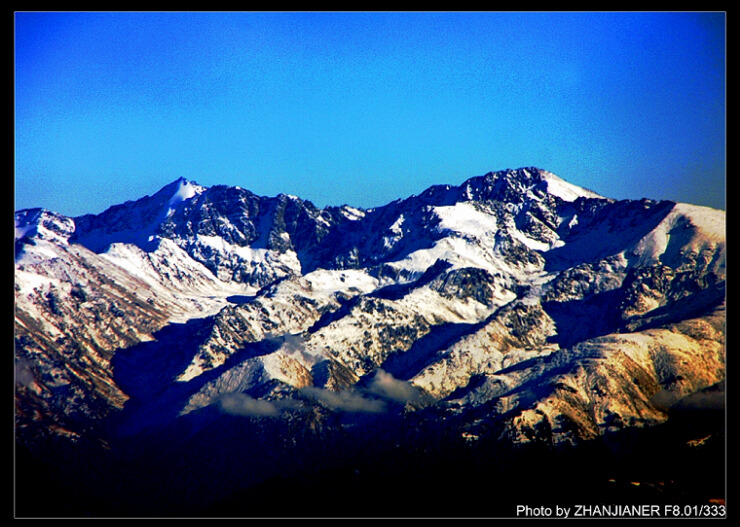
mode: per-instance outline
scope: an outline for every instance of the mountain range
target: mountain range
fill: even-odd
[[[20,515],[83,516],[382,516],[513,516],[516,504],[635,499],[694,504],[724,500],[725,257],[725,211],[668,201],[609,199],[534,167],[486,173],[455,185],[440,185],[371,210],[342,205],[320,208],[295,196],[262,197],[239,187],[202,185],[180,178],[152,195],[110,207],[102,213],[70,217],[40,208],[15,212],[15,412],[17,511]]]

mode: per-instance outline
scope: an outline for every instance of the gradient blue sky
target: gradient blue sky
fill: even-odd
[[[725,209],[725,13],[436,12],[195,12],[16,12],[15,17],[15,208],[45,207],[67,215],[100,212],[111,205],[150,194],[182,175],[203,185],[237,185],[261,195],[294,194],[321,206],[346,204],[368,208],[419,193],[432,184],[456,184],[489,171],[535,165],[609,197],[668,199]]]

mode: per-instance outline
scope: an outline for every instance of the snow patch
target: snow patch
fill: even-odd
[[[448,230],[477,237],[484,237],[494,233],[497,229],[496,219],[491,215],[480,211],[470,202],[461,202],[451,206],[443,206],[435,207],[434,211],[440,220],[439,228],[443,230]]]
[[[705,240],[717,243],[724,243],[726,238],[726,216],[725,211],[705,207],[682,203],[678,203],[674,208],[674,212],[690,218],[692,223],[702,234]]]
[[[305,278],[311,285],[313,291],[323,294],[330,295],[342,291],[356,290],[361,293],[366,294],[376,290],[379,285],[379,281],[371,276],[363,270],[357,270],[351,269],[334,271],[332,270],[319,269],[306,275]]]
[[[403,237],[403,229],[402,227],[405,221],[405,217],[401,213],[394,223],[387,229],[391,233],[383,237],[384,248],[388,250],[393,248]]]
[[[545,171],[540,171],[540,175],[547,185],[547,191],[551,194],[560,198],[565,201],[571,202],[581,197],[590,198],[598,198],[603,199],[603,196],[582,187],[573,184],[566,181],[552,173]]]
[[[359,209],[346,205],[341,208],[341,212],[345,218],[352,221],[356,221],[363,218],[367,215],[363,210]]]
[[[21,294],[25,295],[30,294],[37,289],[41,292],[46,292],[52,287],[61,287],[61,283],[60,280],[49,276],[45,276],[35,272],[29,272],[24,270],[16,269],[15,274],[15,284],[20,290]]]
[[[168,218],[174,213],[179,204],[190,199],[204,191],[205,188],[193,182],[180,178],[178,186],[168,203],[168,208],[165,217]]]
[[[301,268],[301,264],[295,251],[290,250],[283,253],[277,253],[266,248],[254,248],[250,246],[241,246],[230,244],[222,238],[217,236],[198,235],[195,240],[197,244],[208,247],[222,255],[227,255],[231,254],[236,255],[239,259],[252,264],[264,264],[281,263],[298,272]]]
[[[177,189],[170,199],[168,205],[172,207],[197,195],[204,191],[205,188],[193,182],[182,179]]]
[[[669,252],[692,253],[698,253],[707,248],[713,249],[725,243],[725,212],[711,208],[685,204],[676,204],[671,211],[660,223],[657,227],[639,241],[632,250],[632,254],[638,257],[641,264],[646,265],[669,259]],[[671,265],[670,261],[662,262]]]

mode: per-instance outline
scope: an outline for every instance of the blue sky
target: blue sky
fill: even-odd
[[[294,194],[321,206],[348,204],[368,208],[419,193],[432,184],[459,184],[471,177],[499,169],[537,166],[609,197],[668,199],[725,209],[725,13],[422,12],[16,12],[15,23],[15,209],[41,206],[70,216],[100,212],[111,205],[153,193],[176,178],[185,177],[204,185],[237,185],[261,195]]]

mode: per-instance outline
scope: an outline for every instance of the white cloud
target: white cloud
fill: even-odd
[[[236,415],[252,417],[271,417],[279,415],[280,411],[280,407],[276,404],[272,402],[260,399],[256,399],[246,394],[237,392],[228,394],[220,398],[219,403],[221,410],[225,413],[232,415]]]
[[[306,387],[301,390],[301,394],[334,411],[356,413],[381,413],[387,411],[389,402],[404,404],[412,402],[424,402],[425,394],[408,382],[396,379],[390,374],[382,370],[377,370],[373,378],[365,390],[345,390],[337,392],[317,387]],[[254,417],[275,417],[285,410],[297,409],[303,405],[300,401],[290,398],[272,401],[254,398],[244,393],[238,392],[222,396],[218,402],[222,411],[227,414]],[[301,351],[298,346],[295,351]],[[287,345],[294,345],[289,341]]]
[[[391,400],[398,403],[405,404],[411,402],[422,402],[423,396],[422,392],[410,383],[405,381],[399,380],[383,370],[378,369],[368,388],[369,392]]]
[[[307,387],[302,390],[302,393],[333,410],[348,412],[371,413],[378,413],[386,411],[386,406],[383,401],[373,398],[367,398],[361,393],[347,390],[339,392],[335,392],[315,387]]]

